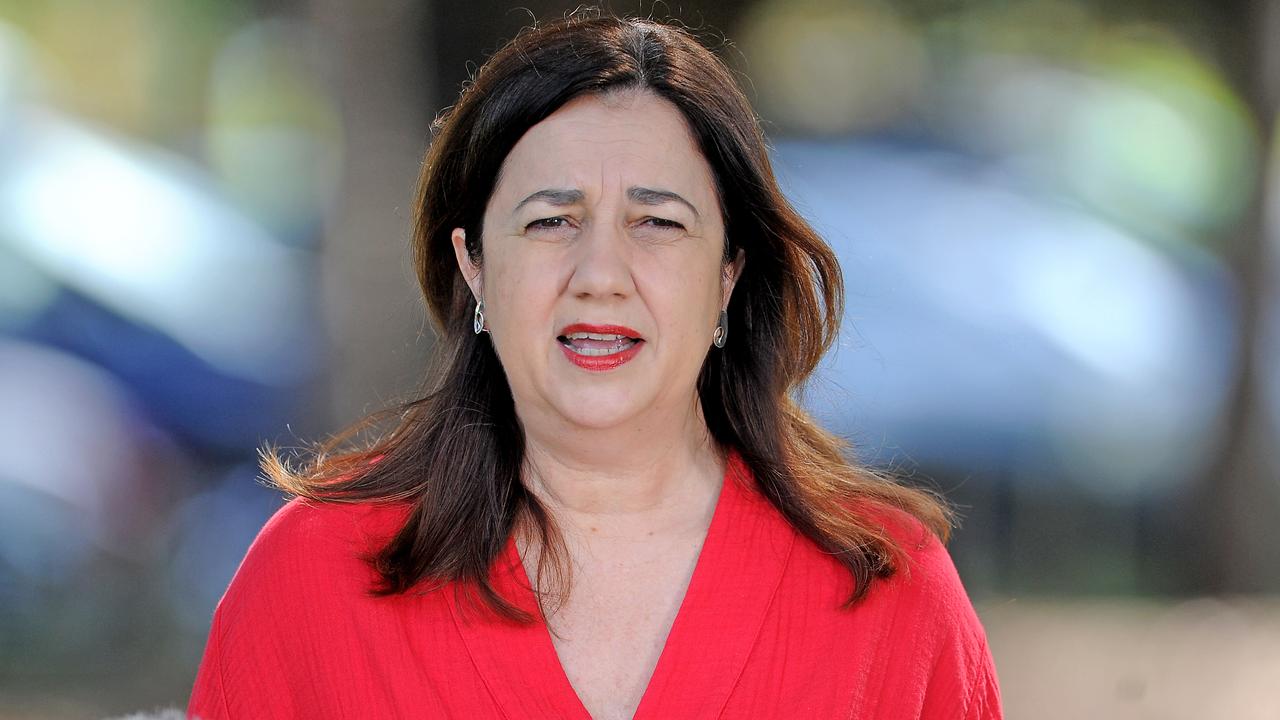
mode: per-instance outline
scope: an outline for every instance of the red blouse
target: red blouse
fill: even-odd
[[[799,533],[754,488],[748,468],[736,454],[729,457],[722,491],[687,591],[634,718],[802,718],[988,720],[1002,717],[997,679],[984,632],[945,548],[918,523],[896,530],[911,554],[910,570],[874,584],[868,595],[850,611],[838,608],[853,588],[848,570]],[[213,719],[338,718],[590,718],[562,669],[545,623],[520,626],[460,601],[449,591],[376,598],[367,595],[375,574],[359,556],[388,539],[404,516],[404,505],[310,503],[293,499],[262,528],[218,606],[188,708],[189,717]],[[509,540],[492,574],[502,595],[537,615],[537,606],[513,540]]]

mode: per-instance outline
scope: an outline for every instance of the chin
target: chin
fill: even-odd
[[[622,425],[643,415],[646,406],[652,403],[654,397],[649,393],[638,393],[634,381],[623,384],[601,384],[595,387],[578,383],[556,383],[543,397],[552,415],[561,417],[565,423],[587,429],[605,429]]]
[[[610,407],[584,408],[580,403],[556,408],[568,423],[585,428],[601,430],[616,427],[624,424],[638,415],[634,408],[614,406]]]

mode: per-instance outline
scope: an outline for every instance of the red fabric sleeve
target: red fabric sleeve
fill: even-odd
[[[250,720],[299,717],[298,698],[314,696],[314,687],[348,675],[343,662],[350,652],[335,652],[326,642],[335,638],[356,638],[356,633],[348,629],[360,595],[370,583],[371,571],[359,556],[367,546],[357,524],[361,511],[344,505],[314,505],[296,498],[277,511],[255,538],[216,609],[207,644],[188,705],[187,715],[205,720]]]
[[[999,687],[994,663],[988,647],[984,639],[981,651],[982,660],[979,674],[975,680],[971,696],[967,704],[965,720],[1003,720],[1003,714]]]
[[[203,658],[200,665],[187,709],[187,717],[196,720],[229,720],[230,716],[223,691],[220,640],[219,613],[215,612],[212,625]]]
[[[908,584],[917,590],[901,599],[920,610],[912,623],[916,628],[909,635],[932,639],[933,667],[928,678],[923,705],[923,719],[928,720],[999,720],[1003,717],[995,665],[987,643],[985,631],[964,587],[948,551],[935,535],[919,526],[922,540],[911,553],[913,578]]]

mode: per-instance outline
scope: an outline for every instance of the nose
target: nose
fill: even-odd
[[[626,297],[635,291],[631,267],[629,240],[624,230],[611,222],[589,223],[578,236],[573,253],[573,269],[567,290],[577,298],[593,298]]]

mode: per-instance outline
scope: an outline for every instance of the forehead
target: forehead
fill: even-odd
[[[505,158],[493,199],[526,194],[547,187],[581,188],[590,199],[594,194],[632,185],[658,186],[707,203],[714,200],[713,172],[698,147],[682,113],[673,103],[647,91],[625,91],[606,95],[584,95],[571,100],[525,133]]]

